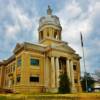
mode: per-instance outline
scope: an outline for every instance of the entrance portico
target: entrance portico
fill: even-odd
[[[65,57],[60,56],[62,57],[51,57],[51,85],[52,91],[55,91],[53,92],[58,91],[59,85],[59,77],[62,73],[66,72],[66,73],[68,76],[69,80],[71,84],[71,89],[72,87],[71,91],[74,92],[75,92],[75,86],[74,79],[73,64],[72,60],[69,59]]]

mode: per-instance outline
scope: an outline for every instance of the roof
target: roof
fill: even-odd
[[[53,49],[61,52],[65,52],[71,54],[73,54],[73,58],[77,59],[81,59],[82,58],[78,55],[80,54],[76,54],[76,51],[69,46],[67,42],[63,42],[58,44],[53,44],[49,46],[44,50],[46,51],[53,50]]]
[[[47,46],[42,44],[38,44],[34,43],[33,45],[33,43],[25,42],[21,44],[18,43],[15,48],[13,52],[16,53],[22,49],[24,49],[28,50],[29,49],[38,51],[43,52],[46,46],[47,48]]]
[[[2,60],[4,61],[0,62],[0,65],[4,65],[7,64],[12,61],[15,60],[15,55],[10,56],[7,60]]]
[[[53,39],[54,38],[44,37],[46,38],[41,41],[40,42],[41,45],[43,42],[48,40],[53,42],[60,43],[66,43],[67,45],[67,42],[59,40]],[[46,44],[46,46],[47,46],[47,45]]]
[[[17,43],[15,48],[13,52],[14,52],[14,54],[6,60],[5,60],[1,62],[0,61],[0,65],[5,64],[7,64],[15,59],[15,54],[21,50],[23,49],[26,50],[32,50],[42,52],[47,52],[47,51],[52,49],[62,51],[60,52],[65,52],[70,53],[75,55],[72,57],[78,58],[82,58],[77,54],[76,54],[75,50],[70,47],[67,42],[61,41],[57,44],[53,44],[48,46],[48,45],[33,43],[26,42],[19,44],[21,43]]]
[[[3,62],[0,62],[0,65],[3,65]]]
[[[70,47],[67,43],[62,43],[64,42],[61,43],[57,45],[53,44],[55,45],[51,45],[51,48],[56,49],[67,52],[74,53],[75,53],[75,50]]]
[[[7,64],[12,61],[15,60],[15,55],[10,56],[7,60],[3,61]]]

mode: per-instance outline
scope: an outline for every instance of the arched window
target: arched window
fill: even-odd
[[[54,34],[54,38],[57,39],[57,31],[55,31]]]
[[[41,31],[40,33],[41,41],[43,38],[43,31]]]
[[[49,37],[49,29],[47,29],[47,37]]]
[[[49,37],[49,32],[47,32],[47,37]]]

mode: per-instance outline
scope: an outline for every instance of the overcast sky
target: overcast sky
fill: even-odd
[[[82,53],[80,41],[80,30],[83,34],[84,44],[85,54],[86,64],[86,68],[88,72],[93,72],[96,70],[100,70],[100,0],[0,0],[0,60],[6,59],[12,55],[12,52],[15,47],[16,43],[20,42],[21,43],[25,41],[35,43],[38,41],[38,30],[37,32],[39,18],[46,15],[47,6],[50,5],[53,10],[53,14],[58,16],[60,19],[60,20],[62,27],[62,39],[67,42],[68,42],[71,47],[73,47],[80,56],[82,56]],[[82,59],[81,61],[81,68],[82,72],[84,71]]]

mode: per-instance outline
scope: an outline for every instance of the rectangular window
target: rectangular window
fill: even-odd
[[[39,82],[39,76],[30,76],[30,82]]]
[[[16,82],[19,83],[21,78],[19,74],[16,79]]]
[[[75,81],[73,82],[78,83],[78,80],[76,79],[73,80]]]
[[[14,85],[14,79],[12,79],[12,85]]]
[[[13,64],[13,73],[15,70],[15,64]]]
[[[73,65],[73,70],[76,71],[76,65]]]
[[[39,60],[37,59],[32,58],[31,57],[30,62],[31,65],[35,65],[38,66],[39,64]]]
[[[8,70],[6,68],[6,73],[8,73]]]
[[[10,69],[8,65],[8,73],[10,73]]]
[[[13,72],[13,66],[11,64],[10,69],[10,71]]]
[[[18,57],[17,62],[17,67],[21,66],[21,57]]]

